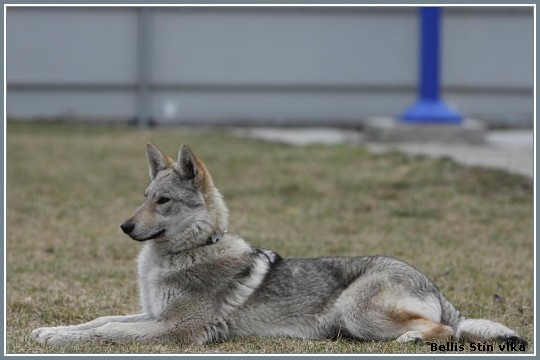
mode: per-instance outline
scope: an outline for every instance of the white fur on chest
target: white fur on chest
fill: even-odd
[[[164,280],[175,274],[183,272],[195,265],[213,261],[222,258],[240,258],[243,254],[251,252],[251,248],[243,239],[233,236],[227,236],[217,244],[201,248],[196,253],[192,253],[188,256],[166,254],[155,242],[149,242],[145,244],[139,255],[138,262],[139,292],[142,311],[149,314],[154,318],[160,318],[171,302],[183,296],[182,284],[172,284]],[[235,294],[229,299],[232,305],[238,305],[246,300],[260,283],[268,268],[268,262],[266,257],[257,261],[251,277],[245,280],[247,284],[238,284],[239,289],[236,289]]]
[[[142,311],[150,315],[154,318],[159,318],[171,300],[178,295],[173,293],[174,289],[168,288],[164,286],[162,281],[170,269],[163,265],[163,260],[158,254],[152,243],[147,243],[139,254],[138,263],[139,288]]]

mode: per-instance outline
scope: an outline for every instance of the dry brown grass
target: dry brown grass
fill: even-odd
[[[30,124],[8,123],[7,149],[7,353],[81,352],[86,353],[399,353],[431,352],[428,346],[348,341],[306,341],[291,339],[243,339],[197,347],[182,347],[174,345],[87,344],[55,350],[35,343],[28,337],[32,328],[82,322],[104,315],[132,313],[138,310],[135,261],[140,245],[123,236],[118,226],[141,202],[148,180],[144,143],[149,140],[173,156],[182,142],[187,142],[209,167],[231,210],[230,231],[239,233],[252,243],[272,249],[287,257],[386,254],[404,259],[434,278],[443,292],[466,316],[488,318],[502,322],[515,329],[532,344],[533,340],[533,194],[531,180],[501,171],[463,167],[447,159],[433,160],[396,153],[376,155],[354,146],[314,146],[298,148],[237,139],[220,132],[204,132],[181,129],[134,130],[129,128],[54,124]]]

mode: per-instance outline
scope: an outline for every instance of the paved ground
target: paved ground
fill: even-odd
[[[505,169],[511,172],[533,177],[534,147],[533,130],[525,130],[491,131],[487,133],[485,145],[475,145],[426,143],[388,144],[366,142],[361,132],[350,130],[323,128],[240,128],[232,131],[238,136],[255,138],[263,140],[301,146],[311,144],[323,144],[330,145],[342,143],[359,144],[367,145],[370,150],[376,152],[382,152],[396,149],[413,154],[422,154],[435,157],[447,156],[458,162],[468,165],[477,165]]]

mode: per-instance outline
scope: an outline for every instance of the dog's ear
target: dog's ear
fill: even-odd
[[[169,162],[167,158],[157,147],[152,144],[148,142],[147,145],[147,156],[149,167],[149,174],[152,181],[156,176],[159,171],[164,170],[167,166]]]
[[[182,144],[182,145],[179,151],[178,157],[175,168],[176,173],[180,176],[181,179],[188,180],[194,179],[198,174],[198,169],[197,162],[190,148],[186,144]]]

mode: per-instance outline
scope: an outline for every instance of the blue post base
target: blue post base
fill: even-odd
[[[427,100],[421,99],[405,111],[399,118],[400,121],[405,123],[424,124],[454,124],[458,125],[462,123],[463,119],[463,116],[449,107],[441,101],[437,100]]]

